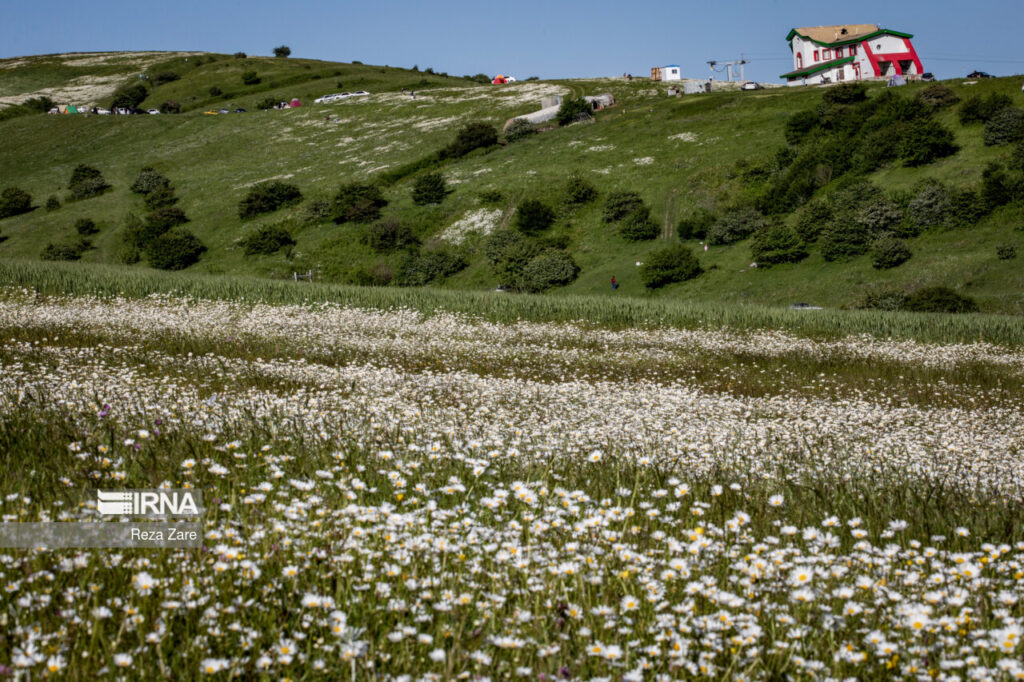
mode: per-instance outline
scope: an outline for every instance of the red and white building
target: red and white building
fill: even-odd
[[[922,64],[911,42],[913,35],[879,27],[871,24],[793,28],[787,36],[794,59],[794,70],[781,76],[787,80],[787,85],[805,85],[875,79],[887,79],[893,76],[916,77],[923,72]]]

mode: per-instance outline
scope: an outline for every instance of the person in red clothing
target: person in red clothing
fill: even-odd
[[[618,284],[614,275],[611,279],[611,286],[612,290],[613,290],[617,289],[619,285]]]

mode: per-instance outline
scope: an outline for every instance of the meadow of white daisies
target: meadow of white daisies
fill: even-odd
[[[145,297],[50,295],[25,286],[0,289],[0,510],[3,522],[98,520],[82,493],[92,488],[197,487],[206,501],[202,550],[0,550],[0,678],[101,678],[673,680],[701,676],[735,679],[1024,679],[1024,349],[991,343],[927,343],[857,335],[815,339],[783,331],[660,327],[614,328],[577,321],[496,323],[471,314],[321,303],[272,305],[162,294]]]

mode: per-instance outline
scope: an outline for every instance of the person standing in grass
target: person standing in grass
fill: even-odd
[[[613,291],[617,289],[619,285],[618,284],[614,275],[611,279],[611,287]]]

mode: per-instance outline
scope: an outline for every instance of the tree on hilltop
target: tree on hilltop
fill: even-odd
[[[287,58],[291,53],[290,47],[283,45],[273,48],[274,56],[280,58]]]

